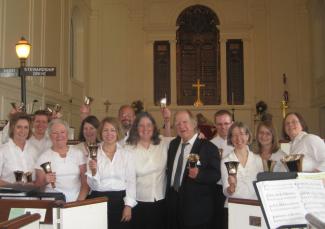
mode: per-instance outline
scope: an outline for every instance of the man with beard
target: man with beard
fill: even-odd
[[[118,143],[123,146],[124,146],[127,138],[128,138],[129,134],[129,130],[130,130],[135,118],[135,113],[133,109],[130,105],[122,105],[119,110],[118,114],[118,118],[122,126],[125,137]]]

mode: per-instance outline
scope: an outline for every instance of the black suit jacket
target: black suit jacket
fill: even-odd
[[[199,173],[195,179],[188,178],[188,168],[186,166],[180,188],[178,193],[179,201],[176,206],[169,197],[172,191],[171,183],[171,179],[175,157],[181,141],[180,137],[178,137],[172,141],[171,141],[168,152],[167,167],[167,184],[166,199],[168,208],[177,208],[179,218],[182,222],[180,223],[187,226],[192,226],[204,224],[210,222],[213,216],[214,208],[215,187],[217,182],[220,178],[221,175],[220,170],[220,161],[218,148],[213,144],[207,140],[197,138],[194,143],[191,152],[199,155],[200,159]]]

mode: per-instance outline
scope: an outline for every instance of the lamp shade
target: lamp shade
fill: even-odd
[[[20,41],[16,44],[16,53],[19,59],[27,59],[29,55],[31,47],[31,43],[30,45],[27,40],[23,37],[22,37]]]

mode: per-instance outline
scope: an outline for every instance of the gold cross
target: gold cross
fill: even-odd
[[[200,81],[200,79],[197,79],[197,83],[196,84],[192,84],[192,87],[197,88],[197,99],[194,104],[195,107],[198,107],[204,105],[201,100],[200,97],[200,93],[201,87],[205,87],[205,84],[201,84]]]

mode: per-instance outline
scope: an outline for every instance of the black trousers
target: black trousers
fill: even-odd
[[[108,228],[111,229],[130,229],[132,225],[128,222],[121,222],[123,210],[125,205],[124,202],[123,198],[125,197],[125,191],[112,191],[104,192],[92,191],[91,195],[90,193],[90,198],[101,197],[106,197],[109,199],[107,205],[107,210]]]
[[[224,213],[224,206],[226,198],[223,193],[223,190],[222,185],[218,185],[217,183],[215,193],[215,209],[214,219],[213,219],[211,228],[220,229],[227,229],[227,224]]]
[[[210,229],[211,227],[211,222],[209,222],[205,224],[196,225],[192,226],[186,225],[184,224],[184,220],[180,214],[178,213],[180,213],[182,209],[180,209],[180,197],[178,192],[177,192],[172,188],[170,188],[169,193],[167,207],[167,229]]]
[[[137,205],[133,208],[132,227],[134,229],[165,229],[165,223],[166,219],[165,214],[165,201],[163,200],[158,200],[160,201],[150,202],[144,202],[138,201]]]

